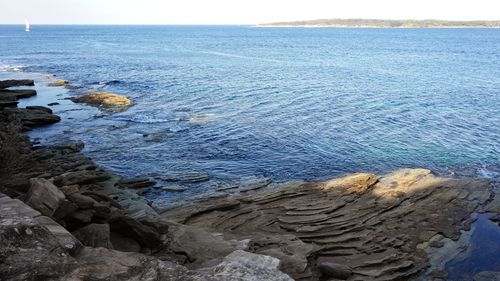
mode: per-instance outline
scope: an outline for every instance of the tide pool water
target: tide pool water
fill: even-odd
[[[384,173],[402,167],[422,167],[438,173],[499,178],[500,169],[500,29],[304,29],[256,28],[248,26],[34,26],[30,33],[23,32],[23,26],[0,26],[0,77],[17,77],[36,76],[42,88],[38,100],[61,98],[61,105],[52,108],[64,118],[62,123],[30,132],[30,136],[46,144],[66,140],[83,140],[86,144],[85,153],[104,166],[124,176],[160,176],[188,171],[206,172],[212,179],[208,182],[190,185],[185,192],[154,192],[147,195],[161,205],[211,192],[219,184],[249,177],[270,178],[276,182],[292,180],[321,180],[349,173],[362,171]],[[123,113],[103,114],[94,108],[72,105],[65,97],[97,90],[110,91],[130,96],[135,105]],[[68,91],[44,87],[52,78],[41,73],[51,73],[82,88]]]

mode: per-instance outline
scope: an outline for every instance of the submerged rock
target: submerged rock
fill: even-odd
[[[185,171],[187,172],[182,172],[172,173],[166,176],[154,177],[157,179],[166,181],[171,182],[195,183],[204,182],[209,180],[210,178],[208,174],[204,172],[196,171]]]
[[[76,103],[84,103],[95,106],[99,106],[110,109],[114,108],[115,109],[125,109],[129,107],[133,104],[132,100],[126,96],[113,93],[105,92],[97,92],[80,96],[82,97],[71,98],[72,101]]]
[[[132,179],[122,180],[118,182],[119,185],[126,188],[130,188],[134,189],[145,188],[154,186],[157,183],[147,178],[134,178],[136,179]]]
[[[183,192],[187,190],[188,190],[188,188],[181,186],[178,185],[174,186],[163,186],[159,188],[164,191],[177,192]]]
[[[61,87],[65,86],[69,84],[70,83],[66,80],[59,79],[49,83],[48,86],[51,87]]]

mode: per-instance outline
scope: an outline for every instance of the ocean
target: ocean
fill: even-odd
[[[356,172],[370,172],[383,174],[402,167],[423,167],[443,175],[500,178],[500,29],[352,29],[262,28],[243,26],[34,26],[28,34],[22,26],[0,25],[0,78],[35,77],[39,86],[39,97],[22,101],[21,105],[46,103],[56,100],[61,104],[52,107],[63,119],[61,123],[29,132],[29,137],[43,145],[70,140],[83,140],[86,145],[84,152],[97,162],[119,174],[128,177],[146,176],[159,178],[166,175],[193,172],[207,174],[211,180],[200,183],[179,183],[188,189],[184,192],[152,191],[146,195],[159,206],[210,195],[218,186],[267,178],[277,183],[295,180],[316,181]],[[130,96],[135,105],[123,112],[108,114],[91,107],[73,104],[65,98],[92,91],[109,91]],[[46,87],[53,74],[79,87],[71,90]]]

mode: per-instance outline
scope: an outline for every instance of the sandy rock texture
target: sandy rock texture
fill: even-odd
[[[485,180],[439,178],[426,169],[403,169],[381,177],[371,174],[355,174],[321,183],[311,183],[292,185],[246,195],[239,195],[223,199],[201,201],[164,212],[162,216],[173,219],[177,222],[204,228],[238,240],[249,239],[249,249],[253,252],[272,256],[281,260],[281,269],[297,280],[326,280],[330,278],[345,280],[398,280],[411,278],[423,273],[430,265],[426,249],[430,247],[442,247],[441,239],[457,240],[460,236],[460,228],[467,228],[469,215],[490,199],[489,182]]]

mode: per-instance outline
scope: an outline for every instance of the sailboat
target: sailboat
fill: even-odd
[[[27,19],[25,19],[25,32],[30,32],[30,27],[29,23]]]

